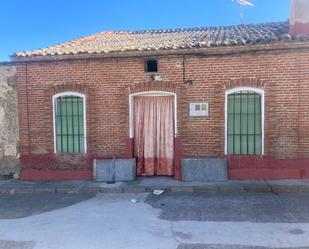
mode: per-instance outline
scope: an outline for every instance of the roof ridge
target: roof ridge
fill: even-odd
[[[206,47],[233,46],[260,44],[290,40],[290,41],[297,40],[297,37],[287,37],[289,25],[287,21],[281,21],[279,22],[268,22],[253,24],[238,25],[198,27],[188,28],[160,29],[131,30],[119,30],[113,31],[109,30],[97,32],[93,34],[43,48],[35,50],[14,53],[13,57],[41,56],[56,55],[63,55],[85,53],[106,53],[130,51],[141,51],[196,48]]]
[[[274,21],[272,22],[255,23],[247,24],[225,25],[209,26],[192,27],[186,28],[165,28],[155,29],[127,30],[115,30],[103,31],[96,33],[96,34],[109,32],[117,34],[122,33],[136,34],[141,33],[151,33],[153,32],[164,33],[184,31],[206,30],[215,29],[226,28],[245,27],[250,27],[267,25],[276,24],[285,24],[289,22],[287,21]]]

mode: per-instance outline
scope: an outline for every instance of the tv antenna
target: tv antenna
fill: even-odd
[[[243,7],[246,6],[254,7],[254,5],[251,1],[253,0],[232,0],[232,1],[237,3],[238,5],[239,3],[240,11],[240,19],[242,26],[244,23],[244,18],[243,11]]]

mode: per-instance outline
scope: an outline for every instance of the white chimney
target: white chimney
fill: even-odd
[[[309,0],[291,0],[291,8],[290,25],[290,29],[289,33],[292,35],[309,35]]]

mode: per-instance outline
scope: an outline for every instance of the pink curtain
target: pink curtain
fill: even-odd
[[[148,175],[146,176],[161,175],[170,176],[174,175],[174,110],[173,106],[174,96],[149,96],[134,97],[134,150],[135,158],[137,158],[137,175]]]

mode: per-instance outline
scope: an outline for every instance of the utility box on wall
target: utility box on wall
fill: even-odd
[[[192,117],[208,117],[209,115],[209,106],[208,102],[196,102],[192,103],[189,103],[189,116]]]

